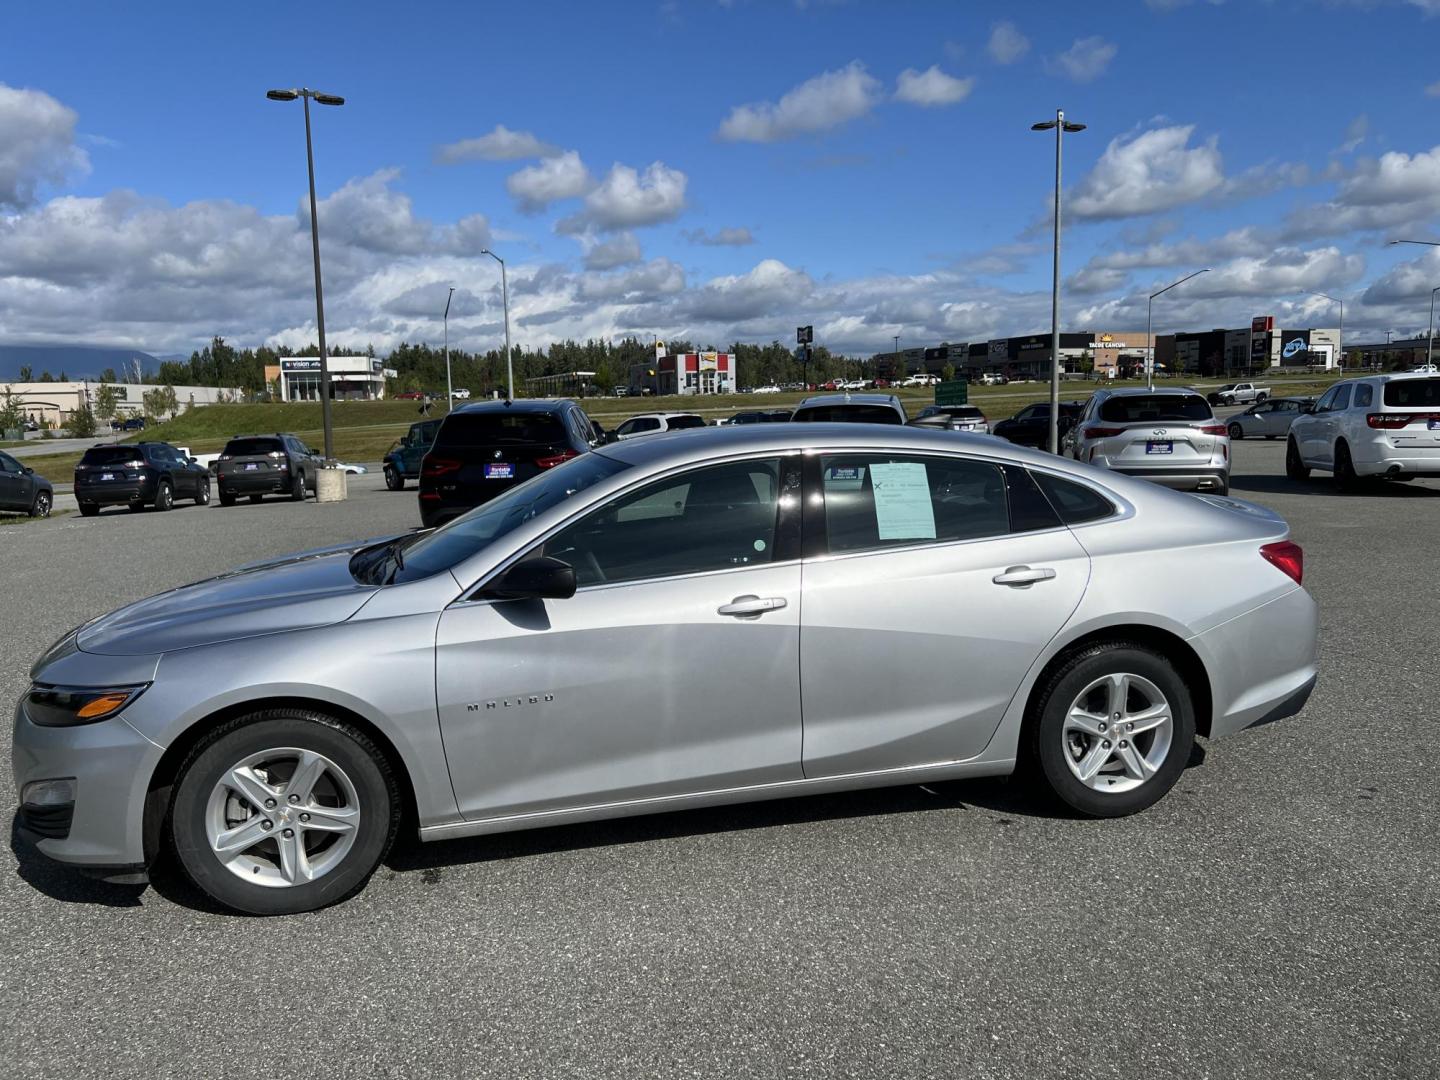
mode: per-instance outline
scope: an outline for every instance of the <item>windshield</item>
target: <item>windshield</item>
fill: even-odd
[[[796,411],[792,417],[793,421],[816,422],[845,422],[858,423],[903,424],[904,420],[897,410],[888,406],[861,404],[838,404],[809,407]]]
[[[1100,406],[1100,420],[1113,423],[1176,422],[1209,420],[1214,416],[1207,401],[1198,395],[1149,395],[1119,396],[1106,399]]]
[[[1385,383],[1383,399],[1386,406],[1397,407],[1408,407],[1435,408],[1440,407],[1440,379],[1428,378],[1392,381]]]
[[[567,441],[566,431],[560,416],[551,413],[523,411],[506,412],[493,410],[482,412],[457,412],[445,419],[436,436],[436,449],[463,446],[492,446],[504,444],[539,444],[562,443]]]
[[[276,438],[237,438],[229,441],[224,450],[224,455],[232,457],[245,456],[259,456],[283,452],[283,447],[280,440]]]
[[[555,468],[543,472],[434,531],[362,551],[352,559],[351,570],[357,579],[375,584],[417,580],[454,567],[505,535],[565,500],[631,467],[600,453],[587,453]],[[398,546],[400,557],[397,561],[390,555]]]

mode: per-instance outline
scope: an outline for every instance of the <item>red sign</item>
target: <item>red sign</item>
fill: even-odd
[[[1272,316],[1253,317],[1251,327],[1252,334],[1266,333],[1274,329],[1274,317]]]

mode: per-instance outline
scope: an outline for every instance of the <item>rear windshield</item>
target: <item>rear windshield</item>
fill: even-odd
[[[953,418],[970,419],[982,418],[984,413],[976,406],[942,406],[936,408],[936,412],[948,415]]]
[[[1383,398],[1385,406],[1402,407],[1436,408],[1440,406],[1440,378],[1428,378],[1391,381],[1385,384]]]
[[[225,447],[224,454],[228,456],[261,456],[273,453],[284,453],[284,446],[279,438],[239,438],[230,440]]]
[[[1198,395],[1151,395],[1119,396],[1106,399],[1100,406],[1100,419],[1107,422],[1122,423],[1200,421],[1210,419],[1214,416],[1207,401]]]
[[[108,447],[96,447],[86,451],[81,461],[81,465],[113,465],[139,459],[142,453],[141,449],[136,447],[106,446]]]
[[[558,414],[535,412],[509,412],[492,411],[479,413],[458,412],[446,418],[435,438],[436,447],[483,446],[514,444],[566,443],[568,439],[563,421]]]
[[[671,418],[667,421],[669,430],[700,428],[706,426],[704,419],[699,416],[680,416]]]
[[[795,421],[814,422],[841,422],[891,424],[898,425],[903,424],[904,420],[896,410],[888,406],[861,404],[837,404],[802,408],[795,412],[792,418]]]

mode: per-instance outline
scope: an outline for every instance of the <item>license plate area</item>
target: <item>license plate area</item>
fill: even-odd
[[[1440,419],[1433,418],[1428,420],[1427,426],[1430,431],[1440,431]]]
[[[258,463],[253,462],[243,463],[243,471],[253,471],[258,470],[259,466]]]
[[[484,465],[484,474],[486,479],[514,479],[514,465],[510,463],[492,463]]]
[[[104,472],[100,474],[100,481],[111,481],[115,479],[115,474],[111,472]]]
[[[1169,455],[1173,454],[1173,440],[1147,440],[1146,445],[1146,454]]]

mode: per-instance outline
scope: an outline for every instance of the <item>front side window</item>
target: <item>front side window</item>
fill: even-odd
[[[894,547],[975,539],[1003,534],[1010,531],[1005,479],[998,465],[959,458],[934,458],[872,453],[822,456],[820,464],[829,552],[844,553]]]
[[[769,458],[709,466],[665,479],[621,496],[550,538],[540,553],[573,565],[580,587],[757,566],[774,562],[780,504],[781,458]]]
[[[1314,412],[1318,413],[1330,411],[1337,394],[1338,387],[1333,387],[1323,395],[1314,407]]]
[[[0,452],[0,472],[16,473],[20,472],[20,468],[17,462],[12,458]]]
[[[1351,388],[1350,384],[1343,384],[1335,388],[1335,396],[1330,407],[1332,411],[1343,411],[1349,407]]]

